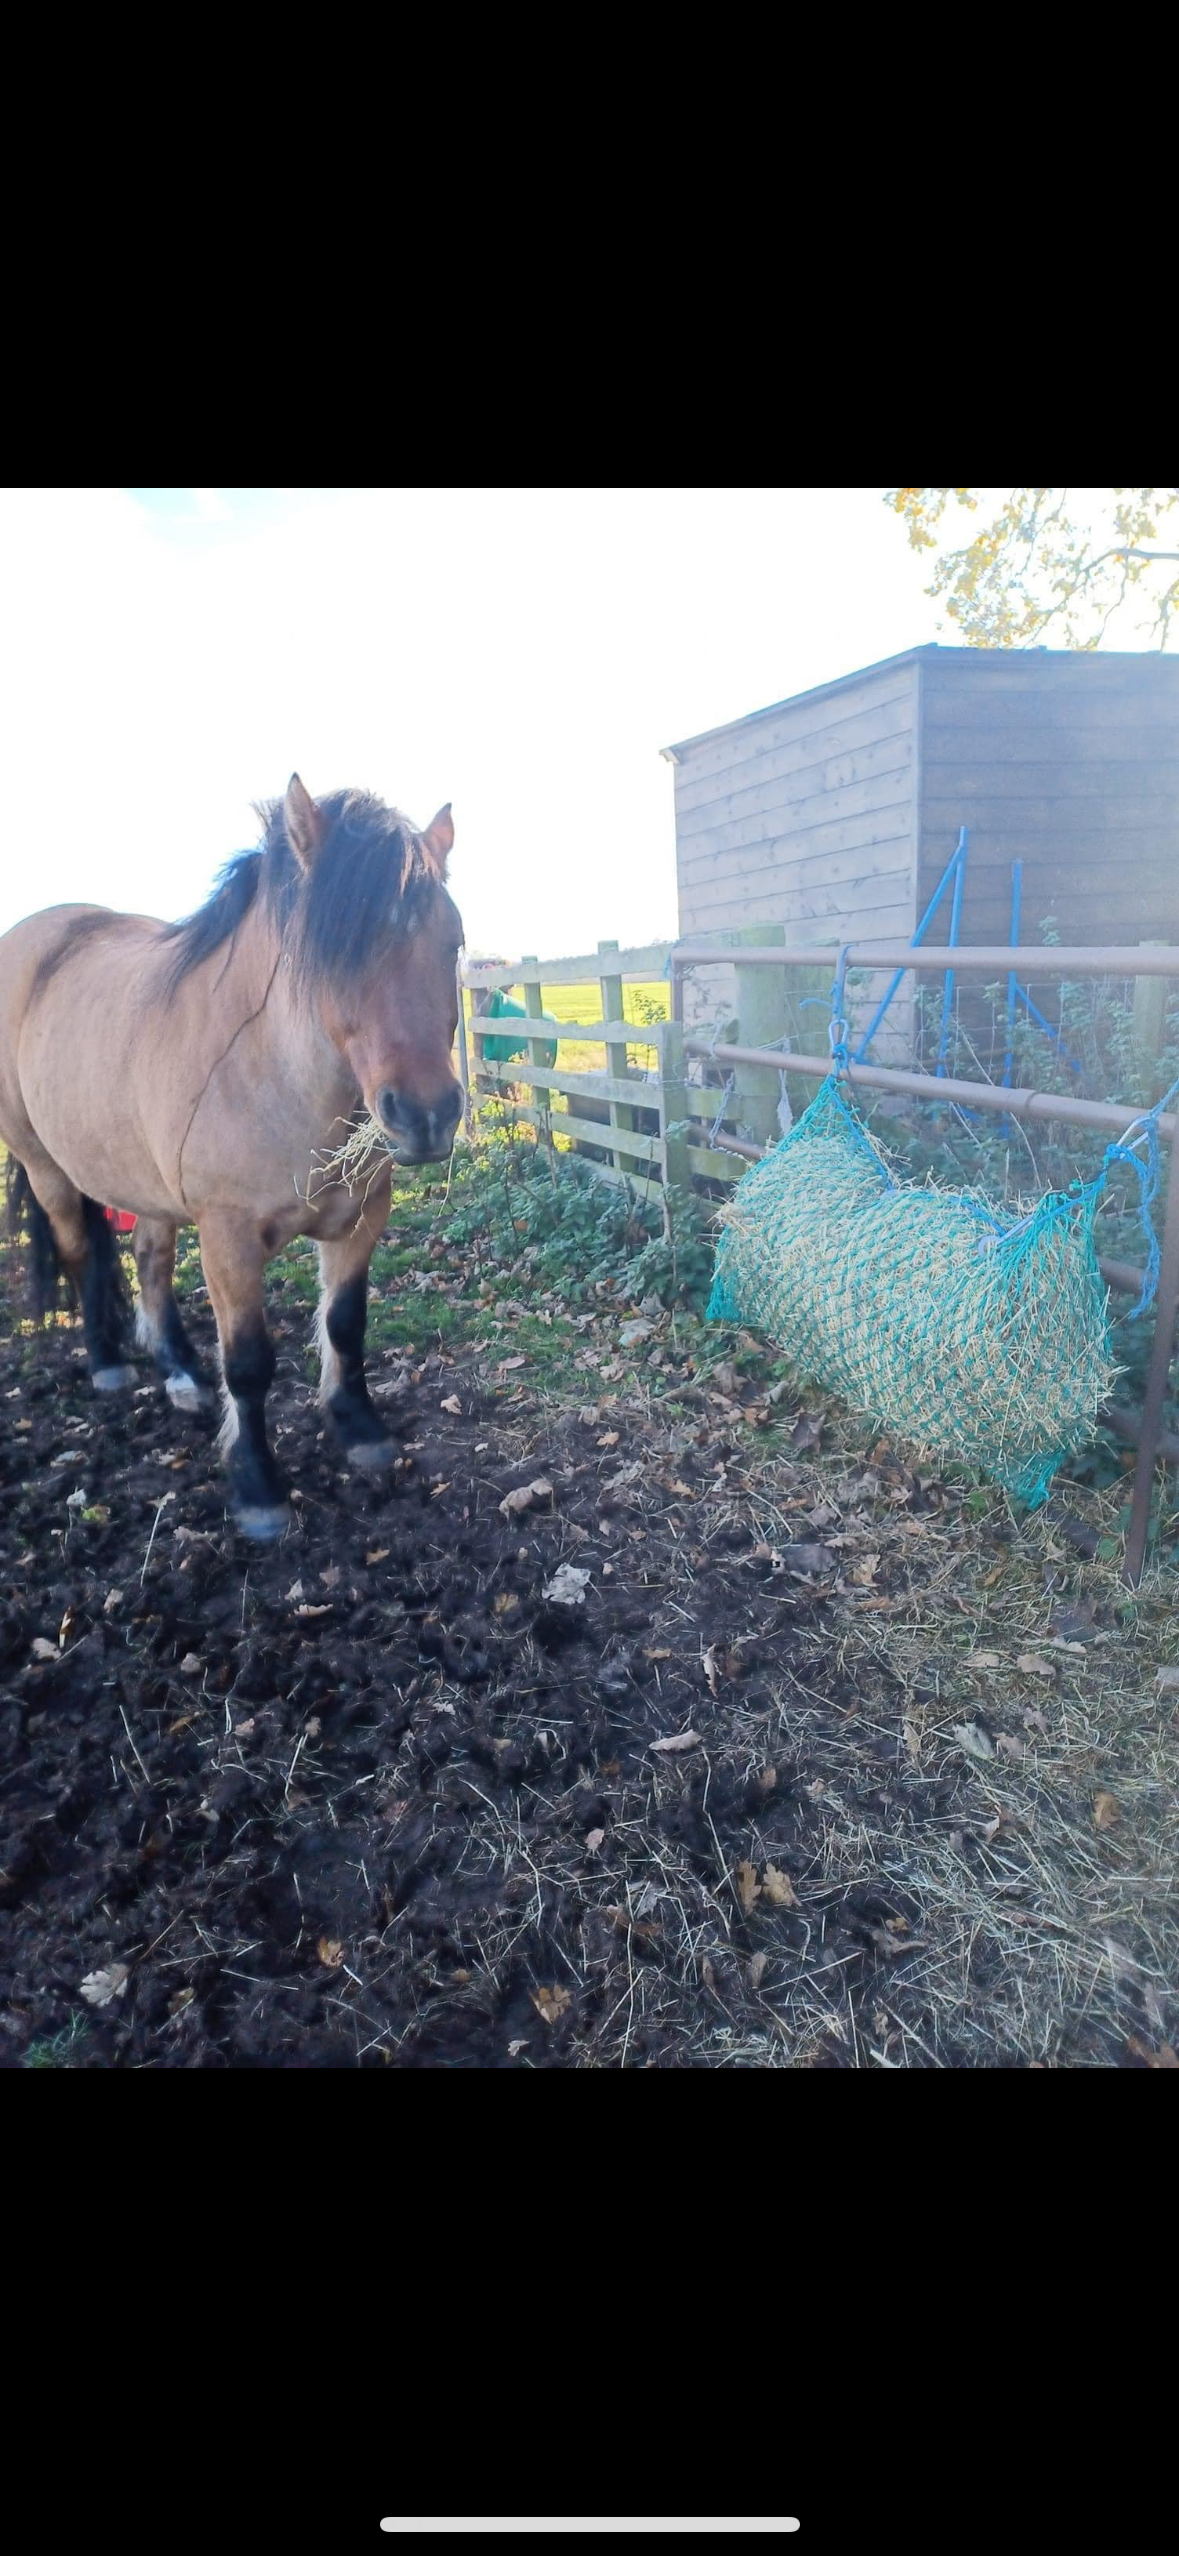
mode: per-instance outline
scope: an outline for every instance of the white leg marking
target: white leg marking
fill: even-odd
[[[320,1361],[320,1374],[318,1398],[321,1404],[327,1402],[340,1382],[340,1363],[338,1354],[330,1342],[327,1330],[327,1292],[321,1292],[316,1312],[313,1334],[314,1342]]]
[[[127,1389],[138,1382],[137,1370],[129,1364],[98,1368],[92,1373],[91,1382],[93,1389],[100,1393],[112,1393]]]
[[[348,1461],[364,1470],[376,1471],[394,1461],[398,1454],[398,1447],[391,1439],[371,1442],[363,1442],[345,1449]]]
[[[292,1521],[291,1510],[286,1503],[270,1507],[245,1507],[233,1513],[233,1521],[239,1531],[253,1541],[264,1542],[274,1541],[286,1532]]]
[[[176,1370],[166,1378],[165,1389],[169,1398],[175,1405],[183,1409],[194,1410],[203,1407],[208,1398],[206,1393],[196,1378],[181,1370]]]

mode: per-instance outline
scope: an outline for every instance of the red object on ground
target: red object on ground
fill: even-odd
[[[119,1233],[130,1233],[134,1228],[137,1220],[134,1214],[107,1207],[105,1213],[108,1219]]]

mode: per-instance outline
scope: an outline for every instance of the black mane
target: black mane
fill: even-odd
[[[289,845],[281,799],[258,805],[264,837],[258,850],[239,853],[226,863],[208,900],[187,919],[169,928],[174,949],[167,983],[172,992],[191,971],[231,940],[260,895],[300,978],[309,988],[353,982],[382,950],[409,934],[423,918],[440,881],[409,819],[371,794],[353,790],[330,793],[316,803],[331,827],[308,877]]]

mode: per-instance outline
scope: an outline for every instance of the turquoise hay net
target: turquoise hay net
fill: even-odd
[[[1033,1507],[1043,1503],[1057,1467],[1091,1441],[1114,1376],[1105,1288],[1094,1251],[1093,1224],[1102,1182],[1043,1198],[1027,1215],[1001,1215],[979,1196],[901,1182],[831,1077],[783,1141],[741,1178],[726,1212],[708,1313],[715,1320],[756,1325],[789,1356],[799,1377],[832,1392],[884,1429],[923,1450],[985,1471],[1014,1498]]]

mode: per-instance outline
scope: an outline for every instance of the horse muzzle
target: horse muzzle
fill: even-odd
[[[377,1097],[376,1114],[385,1134],[390,1153],[399,1166],[408,1167],[449,1160],[463,1108],[463,1093],[456,1082],[431,1106],[386,1086]]]

